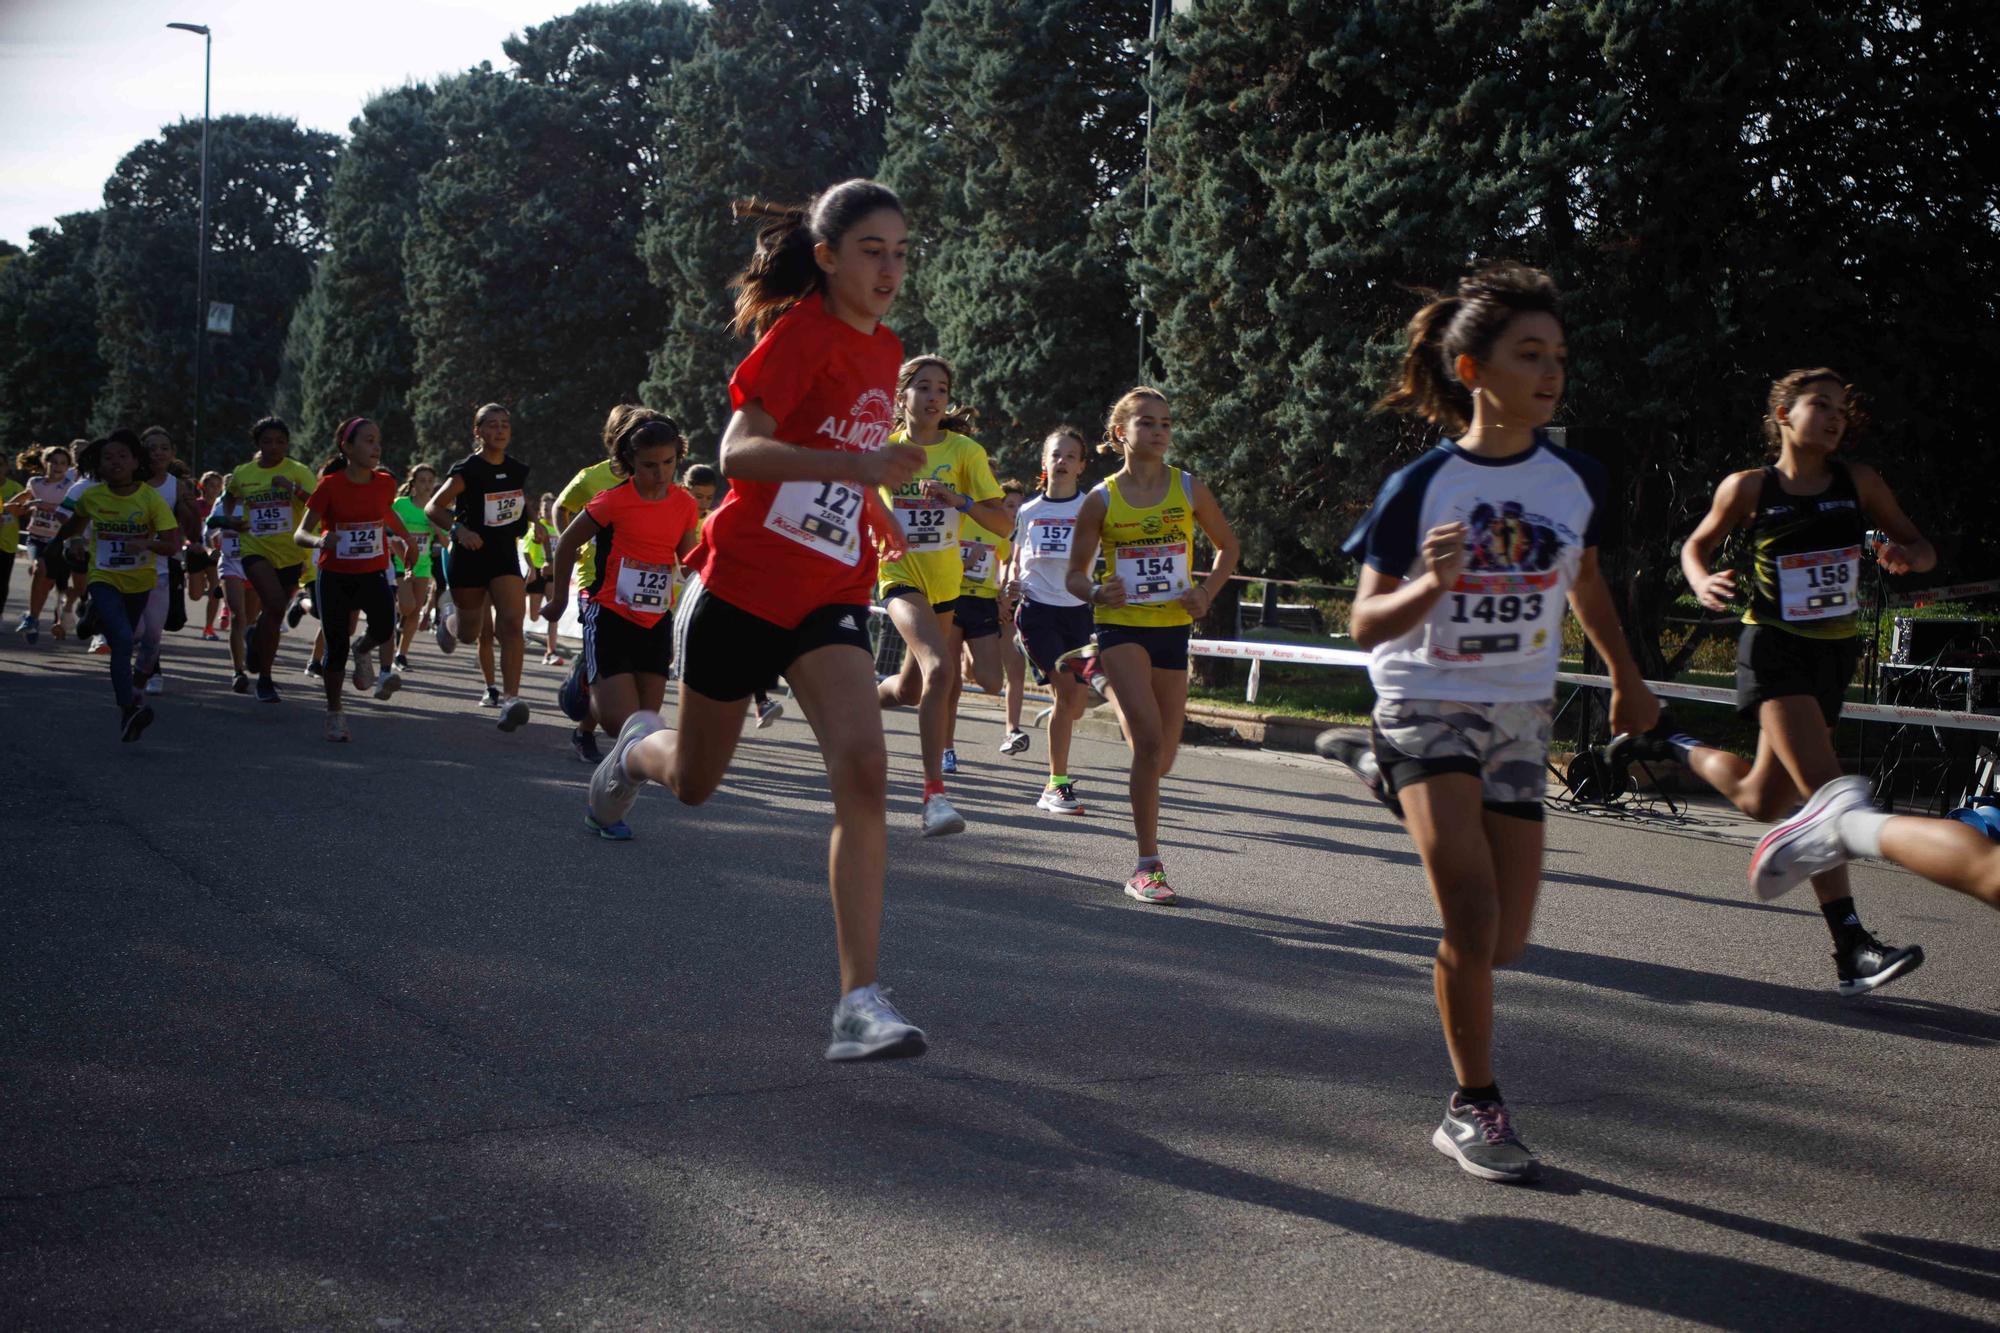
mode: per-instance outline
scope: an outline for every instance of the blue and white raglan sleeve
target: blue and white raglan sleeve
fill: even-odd
[[[1379,493],[1373,506],[1342,545],[1342,552],[1381,572],[1400,579],[1408,576],[1423,542],[1422,514],[1427,485],[1442,460],[1427,455],[1392,475]]]

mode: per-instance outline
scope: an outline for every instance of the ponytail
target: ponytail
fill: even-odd
[[[1462,431],[1470,425],[1473,405],[1470,392],[1456,374],[1457,358],[1470,355],[1475,361],[1487,361],[1505,328],[1521,313],[1546,313],[1561,321],[1559,292],[1546,272],[1510,262],[1489,266],[1461,280],[1454,296],[1434,294],[1405,327],[1407,339],[1398,384],[1377,403],[1377,409],[1413,414],[1449,430]]]
[[[800,300],[824,289],[825,276],[817,261],[814,248],[822,242],[833,248],[853,225],[868,214],[885,208],[902,215],[902,204],[893,191],[873,181],[857,178],[834,186],[803,206],[787,206],[752,198],[733,201],[731,209],[734,219],[761,219],[752,258],[730,285],[737,293],[730,329],[739,337],[761,337],[779,317]]]

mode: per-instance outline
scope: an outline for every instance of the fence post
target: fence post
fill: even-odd
[[[1253,658],[1249,668],[1245,699],[1247,703],[1257,703],[1261,677],[1262,658]]]

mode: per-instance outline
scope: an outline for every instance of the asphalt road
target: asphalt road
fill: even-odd
[[[1428,1145],[1450,1079],[1430,994],[1434,915],[1408,842],[1347,775],[1309,759],[1189,749],[1167,787],[1167,861],[1188,908],[1143,908],[1116,891],[1130,861],[1119,747],[1083,740],[1073,766],[1092,814],[1068,822],[1033,810],[1042,748],[1003,759],[994,713],[969,703],[961,729],[963,837],[920,842],[913,717],[891,714],[892,852],[884,979],[934,1043],[924,1060],[837,1068],[819,1059],[836,984],[822,868],[830,810],[808,728],[795,716],[747,739],[722,794],[693,812],[649,791],[625,846],[594,841],[579,826],[584,778],[549,702],[556,671],[531,667],[534,723],[508,737],[475,705],[471,661],[420,647],[411,687],[390,704],[356,703],[352,745],[328,746],[291,637],[282,707],[228,695],[223,648],[172,635],[159,721],[139,745],[120,746],[101,658],[0,633],[0,805],[11,853],[0,909],[0,1327],[39,1328],[1655,1328],[1989,1328],[2000,1314],[1998,918],[1886,867],[1857,870],[1864,915],[1882,936],[1925,943],[1928,966],[1872,1000],[1837,999],[1825,931],[1808,900],[1756,904],[1743,891],[1746,826],[1708,811],[1686,828],[1556,816],[1536,943],[1501,984],[1500,1080],[1548,1175],[1537,1189],[1478,1183]]]

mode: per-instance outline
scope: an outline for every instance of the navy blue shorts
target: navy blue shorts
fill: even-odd
[[[999,634],[999,614],[997,598],[965,594],[956,599],[951,605],[955,613],[955,624],[967,642]]]
[[[1168,671],[1187,671],[1189,659],[1188,647],[1192,625],[1168,626],[1129,626],[1099,623],[1095,628],[1100,657],[1121,644],[1134,644],[1146,649],[1153,669]]]
[[[1095,629],[1091,608],[1086,604],[1063,606],[1044,604],[1024,599],[1017,605],[1016,626],[1026,655],[1033,665],[1045,676],[1052,672],[1057,658],[1088,643]]]

